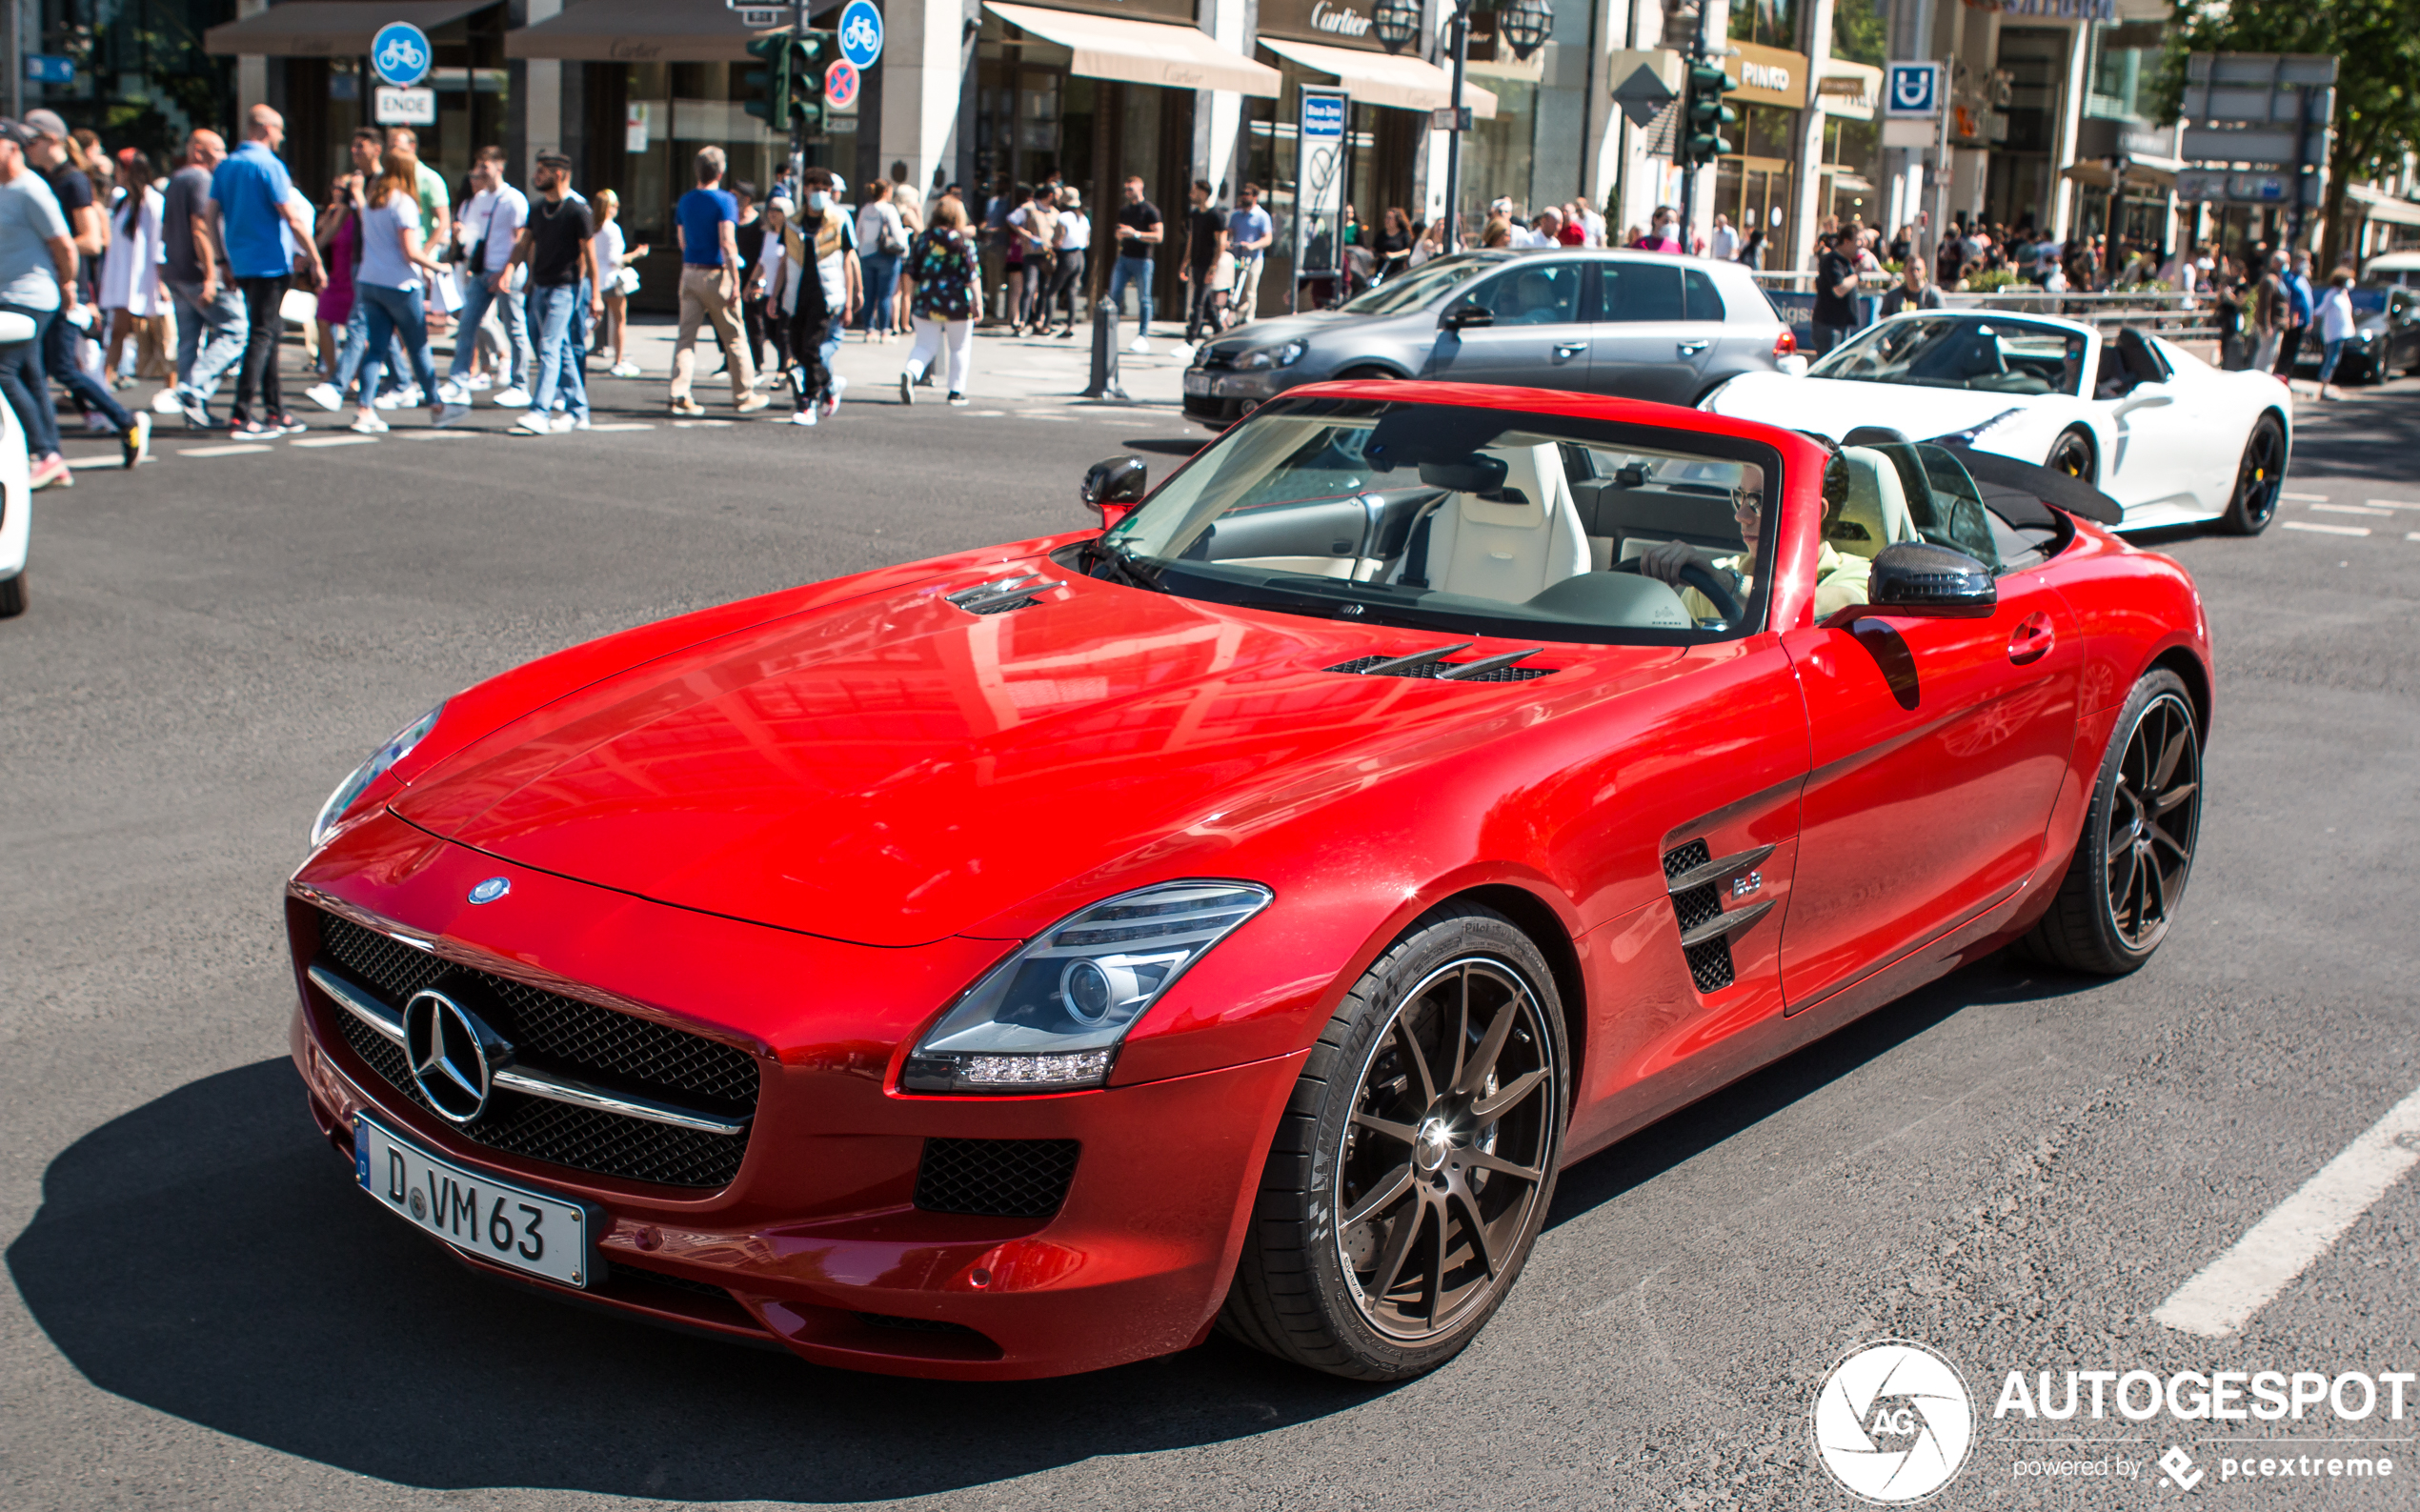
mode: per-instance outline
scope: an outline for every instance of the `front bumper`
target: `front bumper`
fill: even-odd
[[[1254,408],[1290,387],[1313,380],[1295,370],[1267,369],[1248,372],[1196,366],[1185,371],[1183,381],[1183,409],[1189,418],[1221,428],[1236,422]]]
[[[897,1047],[1004,949],[1002,942],[954,940],[908,951],[854,946],[688,912],[507,865],[383,818],[335,844],[297,876],[289,908],[301,999],[290,1038],[317,1124],[350,1162],[353,1118],[365,1111],[448,1159],[593,1204],[603,1214],[593,1286],[577,1291],[515,1276],[527,1285],[636,1315],[784,1346],[819,1362],[887,1373],[967,1379],[1030,1378],[1091,1370],[1172,1352],[1200,1341],[1222,1302],[1269,1141],[1301,1055],[1075,1095],[989,1098],[904,1096],[894,1091]],[[755,1119],[736,1178],[716,1191],[649,1185],[516,1156],[474,1141],[393,1087],[342,1033],[342,1009],[309,977],[322,907],[408,924],[453,958],[564,992],[570,982],[701,1036],[748,1048],[762,1070]],[[919,1208],[918,1172],[928,1140],[1076,1140],[1079,1151],[1061,1205],[1046,1218],[981,1217]],[[466,906],[470,886],[496,874],[511,877],[510,906]]]

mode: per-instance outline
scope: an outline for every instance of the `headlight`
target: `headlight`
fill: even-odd
[[[1277,347],[1254,350],[1240,355],[1233,365],[1240,370],[1260,370],[1292,366],[1301,358],[1307,349],[1307,341],[1296,339]]]
[[[312,826],[310,842],[313,850],[322,845],[361,795],[380,776],[407,756],[428,735],[437,721],[446,704],[442,702],[395,735],[339,784],[323,805]]]
[[[1109,898],[1054,926],[980,979],[918,1045],[903,1070],[902,1090],[926,1093],[1057,1091],[1103,1084],[1119,1043],[1143,1012],[1215,944],[1272,901],[1270,889],[1247,882],[1197,880],[1167,883]]]

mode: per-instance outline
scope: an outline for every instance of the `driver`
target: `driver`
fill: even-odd
[[[1681,583],[1682,573],[1692,565],[1731,585],[1734,595],[1744,608],[1754,588],[1758,572],[1764,488],[1761,469],[1748,464],[1733,493],[1733,512],[1744,550],[1738,554],[1717,557],[1686,542],[1664,542],[1648,549],[1638,559],[1640,572],[1676,588],[1688,614],[1697,621],[1719,619],[1722,612],[1704,595]],[[1841,610],[1867,603],[1870,559],[1840,552],[1826,539],[1820,541],[1816,568],[1815,616],[1820,620]],[[1825,471],[1823,534],[1827,536],[1847,497],[1848,474],[1836,458]]]

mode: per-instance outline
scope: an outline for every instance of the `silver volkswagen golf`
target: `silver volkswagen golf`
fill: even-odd
[[[1431,261],[1331,311],[1261,319],[1201,346],[1183,378],[1185,413],[1207,425],[1224,427],[1286,388],[1334,378],[1412,378],[1539,387],[1692,405],[1704,393],[1742,373],[1771,370],[1795,349],[1792,332],[1744,266],[1640,252],[1538,249],[1466,252]]]

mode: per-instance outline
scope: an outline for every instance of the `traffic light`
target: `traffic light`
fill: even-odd
[[[836,31],[808,30],[788,38],[787,63],[792,82],[790,107],[796,125],[809,135],[819,135],[826,127],[825,72],[833,60],[840,56],[837,35]]]
[[[1701,167],[1731,151],[1733,144],[1722,131],[1738,121],[1737,112],[1724,102],[1724,95],[1736,85],[1718,63],[1695,62],[1687,68],[1684,90],[1684,131],[1678,158],[1683,166]]]
[[[790,45],[792,38],[786,33],[775,33],[749,40],[746,50],[751,56],[763,61],[764,67],[747,69],[742,79],[748,94],[744,105],[745,112],[777,130],[786,130],[793,98],[794,78]]]

